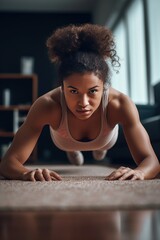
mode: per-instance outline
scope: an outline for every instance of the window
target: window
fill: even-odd
[[[153,1],[147,0],[148,17],[149,27],[149,41],[150,53],[151,71],[151,83],[152,85],[160,81],[160,28],[159,24],[160,20],[160,1],[158,0],[151,0]]]
[[[147,81],[146,60],[147,62],[146,56],[145,33],[144,13],[143,0],[133,0],[121,18],[114,30],[114,34],[117,40],[117,52],[120,57],[121,61],[121,65],[120,74],[116,76],[113,72],[112,82],[113,81],[112,85],[117,89],[125,93],[130,96],[133,101],[137,104],[145,104],[149,102],[148,96]]]
[[[144,22],[143,1],[141,0],[135,0],[137,1],[133,1],[126,14],[126,17],[128,29],[129,53],[130,75],[131,99],[136,103],[139,103],[144,104],[148,103],[147,88],[147,81],[146,66],[145,41]]]
[[[114,32],[116,43],[116,47],[117,53],[120,59],[120,62],[121,66],[118,74],[114,71],[112,71],[112,86],[118,90],[128,95],[129,95],[128,79],[127,72],[127,50],[126,45],[127,47],[126,38],[125,24],[123,20],[118,24]]]

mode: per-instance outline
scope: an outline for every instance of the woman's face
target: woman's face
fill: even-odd
[[[101,102],[101,100],[103,92],[103,81],[97,77],[94,73],[87,73],[83,74],[75,73],[64,79],[63,84],[63,89],[66,102],[68,108],[73,115],[77,118],[83,120],[88,119],[98,108]]]

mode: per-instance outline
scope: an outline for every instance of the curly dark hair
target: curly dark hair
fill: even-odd
[[[84,24],[82,25],[71,25],[57,29],[48,39],[46,44],[48,49],[49,56],[52,62],[58,63],[59,67],[59,76],[61,83],[65,78],[74,73],[81,73],[92,72],[105,82],[109,83],[110,73],[109,68],[108,61],[109,59],[113,67],[120,67],[119,58],[116,52],[115,48],[116,48],[112,33],[109,29],[105,27],[100,25],[90,24]]]

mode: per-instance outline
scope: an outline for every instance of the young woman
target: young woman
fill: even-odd
[[[49,92],[38,98],[32,106],[26,120],[17,132],[12,144],[2,160],[0,167],[0,173],[5,177],[9,179],[17,179],[35,181],[40,181],[61,180],[61,177],[55,172],[48,169],[36,169],[31,171],[23,165],[26,161],[31,153],[37,141],[44,126],[49,125],[52,139],[56,146],[66,152],[69,160],[72,164],[82,165],[84,160],[81,151],[93,151],[93,157],[98,160],[103,159],[110,148],[115,144],[118,134],[118,125],[121,125],[133,158],[137,164],[136,168],[121,167],[105,178],[108,180],[124,180],[128,179],[135,180],[152,179],[159,173],[160,167],[159,162],[153,150],[147,133],[140,122],[137,110],[130,98],[110,86],[109,78],[110,80],[109,66],[117,67],[119,64],[118,58],[116,54],[115,45],[112,34],[109,29],[102,26],[86,24],[85,25],[77,26],[72,25],[58,29],[53,33],[47,41],[47,45],[51,61],[58,64],[59,79],[61,86]]]

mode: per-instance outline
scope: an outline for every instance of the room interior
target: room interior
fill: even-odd
[[[104,175],[121,164],[134,167],[135,165],[126,143],[122,130],[120,129],[118,140],[114,148],[110,150],[105,160],[101,162],[93,160],[91,152],[85,153],[85,165],[79,168],[69,164],[65,153],[55,147],[50,137],[48,125],[43,130],[38,142],[27,164],[30,168],[47,166],[56,169],[64,177],[64,183],[59,185],[53,184],[37,183],[30,186],[28,182],[23,183],[0,180],[0,239],[49,239],[91,239],[96,240],[111,239],[156,240],[160,238],[160,232],[158,227],[160,222],[160,198],[159,179],[137,183],[118,183],[104,184]],[[0,46],[0,159],[12,141],[15,133],[27,114],[32,103],[40,96],[57,86],[56,67],[50,63],[46,47],[46,39],[56,28],[70,24],[94,23],[108,26],[113,30],[131,4],[133,0],[36,0],[0,0],[0,27],[1,31]],[[160,82],[156,76],[157,80],[152,82],[154,67],[147,66],[147,89],[148,103],[136,103],[142,123],[149,135],[153,147],[159,159],[160,157],[159,141],[160,137]],[[136,0],[143,2],[145,12],[150,3],[144,0]],[[32,66],[28,69],[23,61],[28,61]],[[147,50],[146,58],[150,58],[152,54]],[[145,25],[146,38],[148,29]],[[146,47],[151,43],[146,40]],[[23,188],[27,194],[22,194]],[[56,200],[54,206],[54,196]]]

